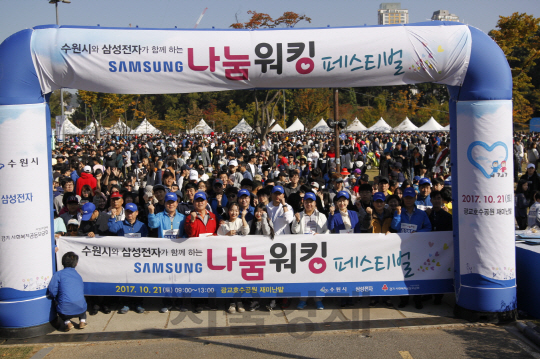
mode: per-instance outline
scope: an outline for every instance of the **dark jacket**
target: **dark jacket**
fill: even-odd
[[[98,218],[94,221],[81,221],[78,232],[78,236],[87,236],[91,231],[96,235],[106,236],[110,234],[108,225],[109,215],[104,212],[100,212]]]
[[[453,227],[453,219],[451,214],[441,209],[438,211],[432,210],[429,216],[428,216],[432,226],[432,231],[452,231]]]

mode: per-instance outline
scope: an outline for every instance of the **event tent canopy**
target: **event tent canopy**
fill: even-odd
[[[286,132],[303,131],[305,128],[298,118],[297,118],[294,123],[285,130]]]
[[[382,117],[381,117],[379,121],[369,128],[368,131],[379,132],[388,132],[392,131],[392,127],[386,123]]]
[[[233,133],[246,133],[253,132],[253,128],[244,120],[246,119],[242,119],[238,124],[238,125],[233,128],[230,132]]]
[[[213,130],[202,118],[197,125],[190,131],[188,131],[188,133],[193,134],[210,134],[214,131]]]
[[[278,124],[277,124],[269,131],[272,132],[284,132],[285,130]]]
[[[444,131],[444,127],[439,124],[432,116],[424,125],[419,128],[418,127],[418,131]]]
[[[446,131],[450,131],[450,125],[448,125],[443,128],[445,132]]]
[[[395,131],[414,131],[418,129],[419,128],[415,125],[406,117],[406,119],[400,124],[393,129]]]
[[[130,133],[132,134],[159,134],[162,132],[156,128],[145,118],[139,125],[139,126]]]
[[[108,131],[109,134],[120,135],[126,135],[131,134],[131,129],[119,118],[118,120]]]
[[[312,131],[323,132],[331,132],[332,130],[322,118],[312,129]]]
[[[346,131],[353,132],[366,131],[367,129],[356,117],[351,124],[344,130]]]
[[[82,134],[87,135],[95,135],[95,127],[94,122],[90,122],[90,124],[85,127],[82,131]],[[107,132],[102,128],[101,127],[100,132],[101,134],[105,134]]]
[[[63,123],[60,131],[65,135],[74,135],[81,134],[83,131],[74,125],[70,120],[66,118]]]

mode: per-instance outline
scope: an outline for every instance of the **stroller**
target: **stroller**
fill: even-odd
[[[379,160],[380,156],[379,153],[375,153],[371,151],[372,152],[368,152],[366,156],[367,158],[366,168],[369,170],[373,167],[379,167]]]

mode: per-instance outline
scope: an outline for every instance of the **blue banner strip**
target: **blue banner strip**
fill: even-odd
[[[321,283],[276,283],[254,284],[160,284],[138,283],[129,284],[123,283],[109,283],[85,282],[85,295],[106,296],[160,297],[192,297],[196,298],[219,297],[229,298],[234,297],[308,297],[390,296],[452,293],[454,291],[453,280],[449,279],[439,280],[421,280],[378,282],[347,282],[339,283],[335,282]]]

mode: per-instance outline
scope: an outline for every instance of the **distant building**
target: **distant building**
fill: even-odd
[[[405,24],[409,23],[409,15],[407,9],[401,9],[401,3],[381,3],[378,12],[378,24],[380,25],[401,24]]]
[[[459,22],[459,18],[456,14],[452,14],[447,10],[438,10],[434,12],[433,13],[431,20],[434,21],[448,21]]]

